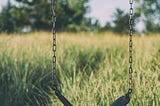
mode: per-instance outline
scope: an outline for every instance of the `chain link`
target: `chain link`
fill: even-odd
[[[132,65],[133,61],[132,50],[133,42],[132,38],[133,34],[133,20],[134,22],[133,17],[133,0],[129,0],[130,7],[130,11],[128,12],[130,12],[129,23],[129,88],[128,92],[130,96],[132,92],[132,82],[133,84],[132,77],[133,70]]]
[[[56,84],[56,80],[55,82],[56,78],[56,0],[52,0],[52,35],[53,33],[52,40],[52,50],[53,54],[52,61],[52,72],[53,70],[52,74],[52,78]]]

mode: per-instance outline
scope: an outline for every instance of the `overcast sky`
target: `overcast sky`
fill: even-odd
[[[113,19],[111,19],[114,12],[116,8],[120,8],[121,9],[126,11],[124,12],[128,12],[129,10],[129,0],[90,0],[90,3],[89,4],[91,8],[91,13],[87,14],[87,16],[95,18],[99,20],[101,24],[103,24],[107,21],[111,21]]]

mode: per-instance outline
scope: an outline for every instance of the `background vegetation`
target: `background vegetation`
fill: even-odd
[[[66,31],[70,32],[72,31],[76,32],[85,31],[94,31],[98,32],[110,30],[111,31],[120,33],[124,34],[128,33],[127,28],[128,30],[128,24],[129,14],[118,8],[117,8],[113,14],[113,20],[110,22],[106,22],[106,24],[104,27],[100,26],[99,21],[94,19],[85,17],[86,14],[91,11],[89,6],[88,3],[90,0],[57,0],[56,7],[57,19],[57,23],[56,25],[57,31]],[[27,32],[41,30],[51,30],[51,18],[52,14],[51,9],[51,0],[13,0],[17,3],[12,3],[8,0],[8,3],[5,5],[0,13],[0,32]],[[149,33],[154,32],[158,33],[160,30],[160,26],[159,22],[160,18],[160,2],[157,0],[151,0],[147,1],[143,0],[142,1],[138,0],[135,0],[134,4],[134,15],[135,21],[134,25],[136,26],[140,21],[144,23],[144,25],[145,29],[140,33]],[[136,28],[135,31],[137,31]]]
[[[72,102],[74,106],[107,106],[111,103],[118,97],[126,93],[128,88],[128,38],[124,36],[122,37],[114,35],[111,33],[102,33],[95,36],[90,36],[90,34],[85,33],[58,33],[57,40],[57,74],[60,79],[62,84],[61,89],[64,95]],[[1,34],[0,39],[0,76],[0,104],[4,106],[8,106],[12,104],[14,106],[25,106],[32,105],[36,106],[40,105],[44,105],[63,106],[56,97],[51,87],[54,82],[51,78],[52,68],[52,64],[51,60],[52,54],[51,49],[51,34],[49,33],[39,32],[41,33],[36,33],[28,34],[24,36],[19,35],[7,36],[5,34]],[[134,57],[133,72],[134,86],[133,93],[131,101],[128,106],[156,106],[160,105],[160,71],[160,42],[159,44],[160,39],[159,35],[154,35],[146,37],[142,37],[134,36]]]

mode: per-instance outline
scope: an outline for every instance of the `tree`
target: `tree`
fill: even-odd
[[[145,32],[160,32],[160,1],[158,0],[137,0],[135,1],[139,4],[136,9],[136,13],[139,18],[143,17],[143,19],[142,19],[145,24],[146,30]]]
[[[118,8],[117,10],[116,8],[116,10],[113,17],[114,18],[113,21],[114,26],[112,28],[114,32],[123,34],[128,33],[128,28],[129,30],[128,26],[128,22],[129,18],[128,14],[124,13],[124,11]]]
[[[51,0],[14,0],[18,3],[17,4],[12,6],[12,7],[6,7],[2,10],[1,16],[0,19],[1,24],[3,24],[7,25],[8,24],[4,23],[5,19],[7,19],[11,18],[13,23],[12,23],[14,27],[10,28],[9,29],[11,29],[15,31],[20,32],[28,27],[32,29],[33,30],[51,30],[51,18],[52,14],[51,9]],[[84,16],[88,11],[88,6],[85,4],[90,0],[57,0],[56,6],[56,10],[57,18],[56,27],[58,31],[75,31],[86,30],[87,28],[85,27],[88,22],[89,19],[84,17]],[[3,31],[4,29],[8,30],[8,28],[7,26],[0,30]],[[11,10],[10,13],[9,11],[8,13],[8,8]],[[5,9],[6,8],[7,8],[7,10]],[[3,16],[8,16],[6,17]]]
[[[7,4],[4,8],[3,6],[3,10],[0,15],[0,31],[3,32],[7,32],[8,33],[13,32],[14,28],[14,21],[12,16],[11,15],[12,10],[12,6],[9,0],[8,0]]]
[[[51,28],[51,0],[46,0],[48,1],[44,0],[16,0],[19,5],[14,7],[14,12],[13,10],[14,16],[13,14],[15,21],[16,19],[16,23],[17,27],[21,27],[23,28],[30,25],[31,29],[36,30],[47,30]]]
[[[85,4],[90,0],[58,0],[57,3],[57,30],[61,30],[74,31],[86,30],[85,26],[88,22],[88,19],[83,16],[88,12],[89,7]]]

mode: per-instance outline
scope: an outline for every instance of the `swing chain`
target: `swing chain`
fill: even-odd
[[[52,78],[56,84],[56,10],[55,12],[56,6],[56,0],[52,0],[52,37],[53,35],[52,40],[52,50],[53,54],[52,61],[52,72],[53,70],[52,74]]]
[[[56,0],[51,0],[52,2],[52,32],[53,36],[52,39],[53,37],[52,42],[52,50],[53,54],[52,61],[52,75],[53,73],[52,78],[53,82],[54,80],[53,88],[55,92],[55,93],[58,98],[63,104],[65,106],[73,106],[61,93],[57,86],[59,85],[57,85],[58,81],[56,74]]]
[[[129,0],[130,7],[130,11],[129,24],[129,87],[128,94],[131,95],[132,91],[132,81],[133,83],[132,78],[133,68],[132,67],[133,59],[132,52],[133,42],[132,38],[133,34],[133,20],[134,22],[133,17],[133,0]]]

